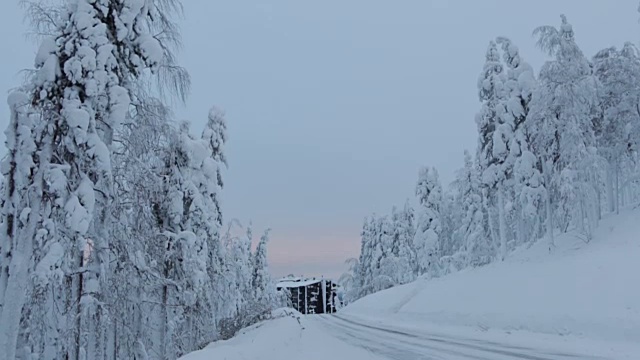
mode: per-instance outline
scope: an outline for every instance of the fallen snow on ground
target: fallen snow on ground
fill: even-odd
[[[566,348],[593,348],[616,358],[640,359],[640,211],[633,210],[618,216],[611,216],[602,221],[592,241],[587,245],[576,233],[562,234],[556,238],[556,248],[550,255],[546,241],[541,241],[530,248],[517,249],[506,261],[475,269],[470,269],[441,278],[429,280],[421,279],[413,283],[386,290],[366,297],[343,309],[341,316],[415,331],[427,329],[461,334],[482,336],[488,333],[505,341],[518,339],[518,342],[560,343]]]
[[[263,322],[243,330],[240,334],[230,340],[215,342],[211,344],[203,350],[191,353],[181,358],[181,360],[278,360],[298,358],[308,360],[370,360],[382,359],[364,349],[350,346],[325,332],[323,328],[317,325],[293,309],[279,309],[274,312],[275,319]]]

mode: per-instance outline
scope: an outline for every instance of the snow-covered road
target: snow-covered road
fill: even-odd
[[[511,360],[515,359],[534,360],[565,360],[569,359],[578,360],[602,360],[607,358],[578,353],[572,353],[504,344],[490,341],[422,332],[418,333],[396,328],[391,329],[375,324],[371,324],[350,318],[336,315],[319,315],[309,319],[325,329],[327,333],[353,346],[362,348],[372,353],[385,358],[396,360],[459,360],[463,359],[486,360]]]

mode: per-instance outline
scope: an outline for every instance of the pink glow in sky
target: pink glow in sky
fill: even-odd
[[[328,229],[324,231],[300,234],[283,234],[273,233],[269,244],[268,253],[270,270],[275,279],[289,274],[309,276],[323,276],[336,279],[346,270],[345,260],[352,257],[357,257],[359,253],[360,242],[358,230],[352,231],[342,231],[334,229]]]

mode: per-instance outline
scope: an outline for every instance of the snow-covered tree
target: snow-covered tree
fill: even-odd
[[[9,242],[34,249],[23,254],[14,251],[10,266],[15,269],[6,280],[5,294],[14,299],[10,304],[4,304],[0,318],[3,325],[0,337],[3,351],[0,358],[14,359],[18,340],[18,328],[21,321],[25,330],[20,334],[21,347],[30,349],[34,356],[75,359],[85,357],[100,359],[105,357],[108,314],[107,304],[110,255],[109,233],[112,223],[110,207],[114,198],[111,155],[114,150],[114,135],[118,132],[129,113],[136,85],[141,78],[159,79],[152,74],[169,75],[164,79],[179,79],[173,84],[182,86],[187,84],[184,73],[177,77],[170,76],[178,67],[173,66],[170,47],[177,38],[166,9],[178,3],[172,0],[159,2],[100,0],[75,0],[52,6],[36,3],[29,9],[36,27],[48,35],[43,39],[35,60],[36,70],[22,90],[29,95],[29,105],[35,114],[29,126],[36,147],[30,152],[38,159],[29,178],[7,180],[27,185],[34,190],[28,205],[16,205],[11,212],[23,215],[24,227],[14,221],[15,215],[4,213],[2,219],[18,224]],[[19,276],[38,273],[32,285]],[[48,314],[50,323],[46,329],[42,328],[44,316],[34,310]],[[166,30],[162,36],[154,37],[160,28]],[[29,308],[23,308],[29,291]],[[17,171],[10,176],[21,176]]]
[[[528,147],[524,130],[524,122],[527,116],[532,92],[535,82],[532,67],[522,60],[517,47],[508,38],[500,37],[496,41],[501,46],[507,70],[500,60],[496,43],[491,41],[487,55],[487,60],[478,84],[480,99],[483,103],[482,109],[476,118],[479,125],[480,141],[478,155],[479,164],[482,171],[482,180],[487,189],[488,203],[494,205],[497,211],[498,223],[499,253],[501,260],[507,256],[507,243],[511,235],[509,209],[513,208],[514,201],[513,196],[515,183],[513,177],[514,167],[519,158]],[[519,228],[516,233],[520,234]]]
[[[594,125],[598,151],[608,163],[606,174],[606,194],[608,202],[607,207],[610,211],[618,212],[622,195],[621,183],[625,184],[627,179],[638,177],[633,165],[640,141],[640,115],[638,104],[640,97],[640,56],[637,48],[632,43],[626,43],[623,48],[619,50],[613,47],[602,50],[593,57],[593,71],[603,86],[600,95],[600,115]],[[633,171],[624,171],[629,169]]]
[[[345,264],[348,265],[348,270],[339,277],[338,282],[341,286],[344,292],[343,301],[345,305],[346,305],[356,300],[360,297],[360,293],[362,289],[362,279],[360,275],[360,268],[361,268],[359,260],[356,258],[350,258],[345,261]]]
[[[45,34],[35,59],[36,68],[22,89],[9,97],[11,120],[6,132],[8,153],[2,164],[1,226],[6,236],[0,238],[0,359],[15,360],[18,347],[21,359],[82,359],[151,358],[174,359],[219,337],[218,321],[238,313],[259,296],[252,290],[255,259],[251,259],[251,237],[234,241],[223,240],[220,195],[223,185],[221,169],[227,164],[224,149],[227,136],[223,112],[213,108],[201,137],[191,136],[187,122],[174,127],[171,112],[165,102],[169,96],[184,100],[189,83],[188,74],[176,64],[173,52],[179,44],[179,32],[170,16],[181,11],[179,0],[68,0],[59,5],[36,2],[28,8],[39,34]],[[274,299],[275,288],[269,280],[265,257],[260,263],[263,285],[262,299]],[[258,253],[267,254],[265,233]]]
[[[416,232],[414,239],[414,246],[417,256],[417,273],[420,275],[438,276],[439,268],[439,259],[441,254],[440,243],[441,224],[440,223],[440,210],[442,199],[442,190],[436,168],[428,168],[426,167],[420,170],[418,180],[416,187],[416,195],[419,206],[417,212]]]
[[[527,124],[531,149],[540,159],[542,173],[546,190],[546,210],[547,232],[550,249],[554,247],[553,233],[554,219],[559,218],[558,225],[565,230],[568,223],[572,221],[585,230],[592,225],[595,208],[594,184],[591,180],[594,164],[598,164],[595,146],[595,137],[592,120],[596,117],[598,98],[598,80],[593,74],[589,63],[576,43],[572,27],[563,14],[561,27],[543,26],[538,28],[533,32],[538,38],[538,46],[554,58],[544,64],[540,71],[538,85],[533,93]]]
[[[260,238],[253,257],[253,268],[252,285],[254,293],[254,299],[257,303],[266,305],[268,310],[272,310],[269,307],[273,305],[276,301],[276,296],[275,287],[271,279],[268,268],[267,255],[267,245],[269,238],[269,229]]]
[[[504,212],[504,189],[498,164],[503,160],[507,152],[505,138],[510,136],[508,126],[502,124],[502,116],[504,112],[504,84],[505,80],[504,67],[500,59],[500,54],[496,43],[492,40],[487,48],[486,60],[478,80],[478,90],[479,98],[482,103],[481,111],[476,116],[476,122],[479,134],[478,147],[476,155],[487,197],[487,211],[491,211],[491,207],[495,202],[498,212],[499,224],[499,242],[505,244],[504,248],[506,252],[506,226]],[[488,221],[491,226],[492,216],[489,212]]]
[[[361,235],[361,250],[359,262],[360,264],[358,275],[360,279],[359,282],[361,286],[358,298],[374,292],[373,281],[377,267],[378,267],[377,261],[380,255],[376,250],[379,250],[378,241],[378,229],[376,225],[376,216],[374,215],[365,219]]]
[[[397,284],[403,284],[414,280],[416,275],[415,272],[417,258],[413,242],[415,235],[415,212],[407,200],[402,210],[397,210],[392,213],[393,225],[393,230],[394,244],[392,252],[400,263],[395,277]]]
[[[211,159],[216,165],[216,180],[218,189],[222,189],[224,184],[221,173],[221,169],[222,165],[227,166],[227,160],[224,151],[224,146],[227,139],[227,130],[225,118],[223,112],[214,106],[210,111],[207,124],[202,135],[202,139],[207,143],[209,151],[211,155]],[[218,224],[222,226],[221,208],[219,200],[215,192],[213,192],[211,196],[216,207]]]
[[[236,315],[244,310],[252,300],[254,291],[252,287],[253,263],[251,248],[252,238],[252,224],[247,225],[245,236],[231,237],[230,230],[232,224],[229,224],[229,229],[224,237],[229,249],[227,253],[227,264],[232,265],[233,273],[233,285],[228,291],[236,294],[232,298],[235,305],[234,311]]]
[[[393,220],[388,216],[382,216],[377,219],[377,232],[378,238],[376,244],[377,245],[375,254],[377,255],[376,264],[372,281],[374,287],[374,291],[379,291],[393,286],[399,283],[397,278],[402,266],[401,262],[396,255],[397,251],[394,236]]]
[[[491,163],[494,151],[494,140],[496,137],[494,134],[499,124],[500,110],[499,108],[503,99],[504,85],[504,67],[500,60],[500,55],[496,43],[492,40],[489,44],[486,55],[486,60],[482,71],[478,79],[478,93],[482,106],[481,110],[476,116],[475,120],[477,125],[479,136],[477,155],[478,161],[481,171],[487,169]],[[495,151],[502,152],[501,147]]]
[[[38,150],[35,137],[33,123],[37,120],[30,107],[30,100],[26,94],[16,91],[9,96],[8,103],[11,113],[9,125],[5,132],[6,138],[7,155],[2,164],[3,183],[2,188],[2,235],[0,239],[0,316],[2,326],[0,326],[0,342],[6,359],[14,359],[21,313],[26,296],[24,286],[28,281],[30,269],[28,265],[35,246],[38,222],[37,213],[39,213],[42,191],[40,187],[35,187],[32,191],[28,191],[34,182],[41,186],[43,175],[42,171],[35,173]],[[52,258],[51,271],[55,271],[56,261]],[[47,272],[39,275],[47,277]]]
[[[463,216],[460,225],[456,231],[458,233],[456,237],[460,238],[462,242],[461,252],[465,262],[470,266],[479,266],[484,265],[490,262],[494,255],[494,248],[486,222],[486,215],[483,209],[481,185],[479,171],[469,152],[465,150],[464,155],[464,167],[458,171],[453,185],[456,191],[456,199],[461,205],[461,211]]]
[[[121,146],[112,159],[115,197],[112,212],[119,225],[111,228],[112,261],[115,265],[110,268],[110,296],[112,325],[109,329],[110,344],[108,353],[117,358],[125,358],[133,353],[160,353],[160,328],[165,318],[160,308],[162,298],[161,291],[165,282],[161,268],[162,262],[157,261],[166,255],[162,242],[158,240],[158,234],[164,230],[162,223],[158,222],[161,205],[164,199],[163,188],[164,161],[169,144],[175,133],[175,128],[169,123],[170,115],[167,108],[156,99],[150,98],[136,104],[132,118],[117,135]]]
[[[495,154],[498,160],[496,166],[497,180],[500,185],[503,197],[508,200],[508,205],[503,203],[503,207],[514,209],[510,218],[504,208],[502,212],[501,221],[508,222],[508,217],[512,224],[509,228],[513,229],[516,239],[520,243],[524,242],[528,232],[533,213],[523,214],[523,207],[528,205],[534,199],[522,198],[518,195],[523,193],[523,187],[531,183],[528,178],[523,178],[523,171],[529,173],[537,169],[523,169],[527,165],[535,166],[537,164],[522,159],[523,155],[530,158],[529,137],[525,124],[529,111],[533,91],[536,85],[533,68],[521,58],[518,47],[505,37],[499,37],[496,42],[502,46],[503,59],[507,69],[504,85],[503,104],[501,112],[501,121],[500,130],[502,142],[505,146],[503,153]],[[506,243],[501,236],[501,257],[506,256]],[[516,167],[517,167],[520,175],[516,177]]]
[[[640,171],[638,150],[640,139],[640,50],[628,43],[620,50],[613,47],[602,50],[589,62],[576,43],[573,28],[562,14],[560,27],[542,26],[534,31],[538,46],[552,58],[541,67],[536,79],[533,68],[524,60],[517,46],[505,36],[489,43],[485,64],[478,80],[478,91],[482,107],[476,117],[478,141],[475,159],[466,152],[464,166],[457,174],[451,189],[441,189],[435,170],[427,169],[421,171],[416,191],[418,202],[412,250],[416,253],[415,271],[416,275],[441,276],[466,266],[480,266],[507,256],[509,249],[535,242],[546,233],[550,251],[554,246],[554,231],[567,231],[572,225],[585,241],[589,240],[604,208],[614,213],[627,202],[640,200]],[[360,297],[404,281],[401,260],[411,263],[411,255],[401,251],[399,235],[404,229],[401,212],[394,209],[390,216],[367,218],[363,226],[360,258],[351,262],[351,270],[343,279],[348,280],[350,297]]]
[[[13,211],[28,211],[30,224],[14,235],[17,242],[38,237],[34,250],[35,261],[61,262],[70,282],[64,288],[67,292],[62,298],[76,307],[73,311],[62,303],[57,303],[55,308],[62,308],[68,315],[67,325],[72,333],[65,352],[72,358],[77,358],[94,348],[98,349],[96,355],[101,358],[102,339],[99,335],[100,319],[107,319],[101,305],[107,257],[106,251],[109,247],[106,234],[106,225],[109,221],[106,209],[111,198],[111,175],[110,150],[113,130],[123,122],[130,105],[130,95],[125,83],[147,68],[156,68],[162,60],[162,51],[159,42],[141,28],[134,32],[133,28],[145,15],[141,6],[114,9],[110,18],[102,17],[102,11],[109,4],[105,2],[73,1],[61,14],[62,18],[54,36],[44,39],[36,57],[36,72],[26,89],[31,95],[31,103],[38,112],[38,117],[32,126],[37,146],[38,165],[33,171],[38,175],[27,181],[41,191],[34,203],[38,203],[38,208],[28,207],[18,208]],[[0,323],[7,324],[0,333],[0,344],[7,349],[0,357],[13,358],[18,336],[16,331],[26,296],[24,288],[10,295],[16,299],[9,307],[4,305]],[[25,254],[23,259],[13,258],[16,267],[28,267],[30,254]],[[13,287],[13,281],[25,281],[10,275],[7,288]],[[85,258],[82,254],[86,247],[92,248],[92,254]],[[32,269],[21,269],[15,274],[28,273]],[[32,344],[38,349],[43,349],[45,344]],[[58,347],[55,351],[64,351],[55,339]]]

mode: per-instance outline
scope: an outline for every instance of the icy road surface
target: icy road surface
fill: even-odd
[[[327,332],[352,346],[361,348],[384,358],[396,360],[456,360],[461,359],[494,360],[520,359],[529,360],[593,360],[614,359],[581,353],[572,353],[502,344],[485,340],[448,336],[423,332],[418,333],[395,328],[389,329],[379,325],[370,324],[340,316],[318,315],[307,319],[325,328]]]

